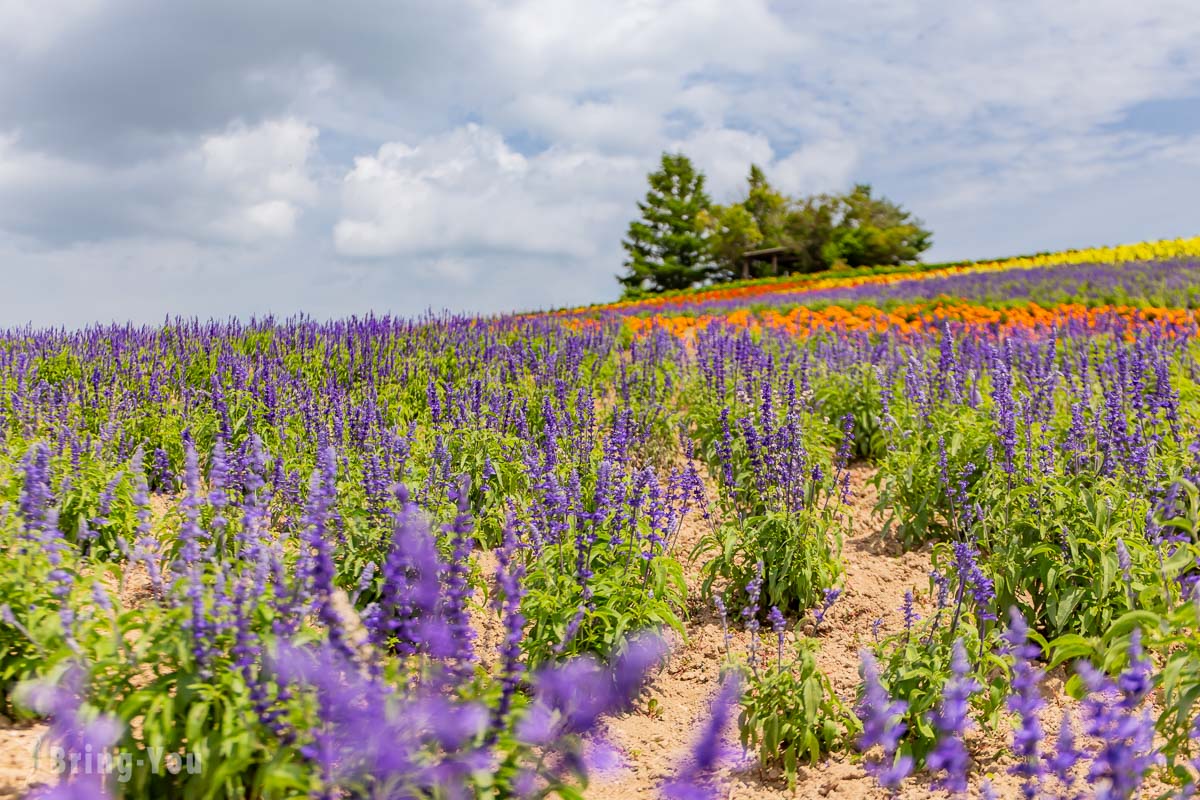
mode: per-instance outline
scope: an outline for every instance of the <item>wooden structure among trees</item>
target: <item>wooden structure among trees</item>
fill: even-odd
[[[763,270],[752,270],[751,265],[757,263],[770,266],[770,275],[777,276],[781,274],[780,267],[782,266],[785,272],[795,271],[794,267],[799,263],[799,259],[794,249],[780,246],[771,247],[745,251],[742,255],[742,279],[748,279],[755,275],[763,275]]]

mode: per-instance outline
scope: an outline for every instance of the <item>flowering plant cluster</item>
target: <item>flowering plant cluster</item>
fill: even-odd
[[[972,732],[1016,727],[1008,759],[1024,795],[1131,797],[1150,777],[1184,794],[1196,785],[1196,698],[1200,696],[1200,342],[1193,304],[1195,243],[1038,259],[917,279],[979,302],[928,298],[896,276],[823,287],[862,308],[746,309],[747,291],[679,326],[632,323],[619,310],[584,321],[577,316],[290,319],[3,331],[0,342],[0,712],[46,722],[63,747],[197,754],[204,771],[138,771],[119,788],[93,776],[67,774],[43,796],[72,797],[578,797],[610,751],[604,717],[628,712],[673,646],[686,647],[690,616],[714,596],[750,636],[746,662],[717,694],[690,756],[661,787],[666,796],[707,797],[718,791],[723,730],[736,715],[743,743],[794,780],[802,763],[857,744],[865,765],[889,790],[917,780],[960,794],[976,780]],[[822,671],[819,643],[854,593],[841,548],[871,511],[850,503],[866,472],[874,472],[891,544],[929,554],[930,582],[894,599],[904,625],[854,642],[867,648],[858,697],[839,697]],[[1045,675],[1064,667],[1076,706],[1052,745],[1045,733]],[[1059,282],[1079,302],[1068,306],[999,305],[1020,279]],[[1117,288],[1153,304],[1106,305]],[[812,638],[789,644],[786,631],[802,619]]]

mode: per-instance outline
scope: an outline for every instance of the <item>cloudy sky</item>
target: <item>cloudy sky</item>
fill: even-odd
[[[413,314],[428,308],[493,312],[613,299],[622,257],[619,241],[660,152],[678,148],[698,161],[717,201],[736,198],[751,160],[788,192],[813,193],[864,181],[918,213],[936,233],[931,260],[974,257],[1200,234],[1200,18],[1192,0],[852,1],[770,3],[757,0],[508,0],[469,2],[262,0],[0,0],[0,324],[77,324],[117,319],[152,323],[172,314],[211,316],[306,313],[321,318],[374,311]]]

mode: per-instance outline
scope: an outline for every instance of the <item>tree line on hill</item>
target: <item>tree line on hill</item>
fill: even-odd
[[[838,267],[883,266],[915,262],[931,243],[932,235],[913,214],[886,198],[873,196],[870,185],[860,183],[847,193],[789,197],[772,187],[762,169],[751,164],[745,198],[729,205],[714,204],[705,190],[705,177],[685,154],[663,153],[659,169],[648,175],[649,189],[643,202],[637,203],[642,216],[631,222],[623,246],[628,254],[625,274],[618,276],[627,298],[652,293],[684,289],[697,285],[786,274],[815,272]]]

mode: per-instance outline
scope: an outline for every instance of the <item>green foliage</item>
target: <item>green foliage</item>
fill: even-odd
[[[994,442],[993,424],[982,410],[960,407],[948,411],[935,410],[926,424],[901,412],[890,440],[896,444],[887,448],[875,480],[881,486],[877,511],[887,514],[884,530],[895,536],[906,549],[913,549],[931,540],[947,538],[953,530],[956,516],[962,510],[955,507],[953,497],[959,481],[965,479],[969,488],[974,486],[988,462],[987,447]],[[952,485],[948,487],[941,473],[940,452],[944,444],[947,476]]]
[[[763,237],[763,246],[778,246],[781,242],[782,230],[788,211],[789,199],[770,185],[763,170],[752,163],[747,181],[748,185],[747,198],[740,204],[747,210]]]
[[[832,429],[840,431],[843,420],[848,413],[853,419],[853,456],[860,459],[878,460],[887,453],[887,437],[877,374],[870,365],[857,365],[846,371],[823,376],[814,388],[817,407]]]
[[[626,298],[682,290],[711,279],[719,282],[765,277],[773,268],[765,262],[748,260],[744,253],[761,248],[783,248],[776,261],[778,274],[818,272],[838,267],[892,267],[915,262],[931,243],[931,233],[907,211],[886,198],[873,196],[870,185],[859,184],[846,194],[789,198],[772,187],[761,167],[751,164],[745,199],[726,206],[712,205],[704,190],[704,177],[684,154],[663,154],[660,169],[649,175],[650,191],[638,206],[642,216],[630,224],[623,246],[629,255],[626,274],[619,277]]]
[[[984,688],[971,701],[976,720],[993,727],[999,720],[1008,693],[1009,665],[998,653],[999,638],[995,629],[991,629],[984,640],[980,640],[977,625],[972,623],[970,610],[963,609],[958,625],[950,624],[950,609],[943,609],[940,614],[886,639],[874,647],[879,666],[881,682],[891,697],[904,699],[909,704],[903,718],[907,728],[902,750],[920,763],[936,743],[937,734],[929,715],[941,702],[945,686],[951,675],[952,648],[956,639],[962,640],[972,666],[971,676]]]
[[[871,187],[866,184],[858,184],[838,201],[839,219],[833,230],[829,255],[851,267],[897,265],[916,261],[932,242],[932,233],[923,228],[921,222],[889,199],[872,197]]]
[[[719,280],[729,280],[737,277],[750,278],[749,262],[742,257],[744,253],[760,245],[764,237],[754,218],[743,204],[734,204],[727,206],[713,206],[710,210],[702,211],[698,222],[707,234],[708,247],[719,269],[715,277]]]
[[[708,597],[717,582],[723,585],[727,603],[733,608],[740,608],[746,601],[745,586],[756,577],[761,563],[763,607],[776,606],[785,612],[800,612],[819,604],[825,589],[834,587],[843,572],[840,559],[841,537],[836,505],[817,506],[790,512],[769,512],[722,525],[701,539],[691,557],[703,559],[702,595]]]
[[[710,208],[711,202],[704,189],[705,178],[684,154],[663,153],[660,169],[647,176],[651,187],[644,201],[638,204],[642,218],[631,222],[623,246],[628,254],[626,274],[617,278],[625,286],[627,295],[687,288],[710,277],[712,268],[709,252],[699,224],[701,214]]]
[[[523,646],[531,666],[584,653],[608,656],[627,636],[642,630],[671,628],[682,634],[683,627],[680,615],[687,594],[681,564],[668,554],[659,553],[647,558],[630,549],[630,544],[613,543],[607,535],[601,534],[594,544],[587,547],[585,558],[591,575],[586,584],[591,597],[584,597],[583,589],[574,572],[578,552],[575,546],[549,547],[530,564],[524,583],[527,594],[520,607],[529,624]]]
[[[787,248],[793,259],[789,272],[806,273],[819,272],[835,268],[839,259],[834,243],[838,228],[840,211],[838,198],[833,195],[823,194],[794,200],[782,224],[779,244]]]
[[[740,739],[744,748],[757,752],[762,766],[781,768],[790,788],[794,788],[800,764],[816,764],[824,755],[849,743],[861,731],[861,723],[843,704],[834,692],[829,680],[818,668],[815,661],[816,641],[800,638],[786,656],[781,652],[776,658],[757,670],[743,670],[746,686],[741,699],[741,712],[738,720]]]
[[[1050,639],[1070,633],[1086,636],[1102,635],[1120,615],[1137,607],[1139,595],[1147,589],[1162,592],[1157,554],[1143,534],[1147,507],[1145,501],[1122,492],[1109,479],[1098,482],[1090,476],[1077,476],[1073,481],[1049,480],[1031,486],[1021,483],[1008,488],[1003,482],[991,482],[981,494],[985,506],[991,510],[981,542],[988,550],[989,573],[994,577],[999,608],[1017,607],[1029,623]],[[1165,565],[1174,576],[1196,555],[1191,544],[1179,547]],[[1121,540],[1132,558],[1131,581],[1127,582],[1118,567],[1117,540]]]

